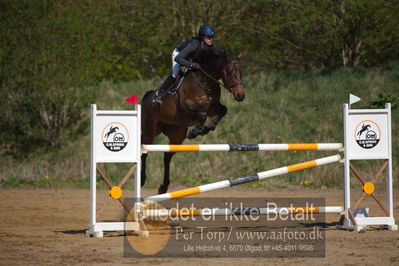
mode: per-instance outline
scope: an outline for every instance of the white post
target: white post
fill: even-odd
[[[386,103],[384,108],[388,110],[388,126],[387,124],[388,130],[388,143],[390,144],[388,147],[389,158],[388,160],[387,181],[387,201],[388,205],[389,217],[393,220],[394,220],[393,213],[393,182],[392,151],[392,138],[391,117],[391,105],[390,103]],[[395,225],[388,225],[388,229],[391,230],[397,230],[398,226],[394,224]]]
[[[97,108],[96,104],[92,104],[91,107],[91,120],[90,143],[90,226],[89,231],[94,231],[94,226],[96,223],[96,159],[94,155],[95,153],[94,137],[94,133],[96,130],[95,126],[96,126],[95,120]]]
[[[136,142],[138,145],[138,151],[139,151],[136,171],[135,180],[135,195],[134,193],[135,200],[140,200],[141,198],[141,105],[137,104],[139,105],[136,105],[137,117],[138,121],[137,123],[136,138],[137,138]]]
[[[350,199],[351,199],[350,194],[351,193],[350,188],[350,168],[349,149],[347,148],[349,143],[348,142],[347,132],[348,130],[347,126],[347,122],[349,106],[348,104],[344,104],[343,107],[343,111],[344,133],[344,148],[345,146],[344,153],[344,199],[345,217],[349,217],[349,209],[351,204]],[[345,222],[350,222],[346,220],[345,220]]]
[[[138,114],[137,119],[138,119],[136,132],[136,136],[137,140],[136,141],[138,148],[137,148],[139,153],[138,156],[136,171],[135,178],[134,199],[134,220],[137,221],[140,219],[138,213],[142,210],[141,205],[141,156],[142,152],[141,143],[141,105],[137,104],[139,105],[136,105],[136,110]]]

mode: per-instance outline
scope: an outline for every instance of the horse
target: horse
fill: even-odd
[[[357,134],[358,137],[360,138],[363,133],[364,132],[369,130],[367,129],[371,127],[368,123],[367,125],[363,124],[361,129]]]
[[[112,134],[116,132],[116,130],[120,130],[119,129],[118,127],[112,127],[112,124],[109,130],[105,135],[104,137],[107,139],[108,139],[108,137]]]
[[[183,81],[177,90],[176,94],[169,93],[165,96],[162,104],[158,107],[154,106],[152,102],[156,92],[152,90],[146,92],[142,99],[142,114],[141,125],[142,129],[141,140],[141,144],[152,144],[156,137],[162,133],[168,137],[170,144],[181,144],[186,138],[192,139],[200,135],[204,135],[211,131],[213,131],[221,120],[226,114],[228,109],[224,105],[220,103],[221,91],[220,85],[224,86],[226,89],[234,95],[234,99],[239,102],[243,101],[245,97],[245,93],[242,76],[243,72],[240,64],[243,54],[236,56],[231,52],[222,48],[212,48],[197,53],[194,57],[194,61],[200,64],[201,68],[198,70],[191,70],[186,73]],[[175,152],[164,152],[164,179],[158,190],[159,194],[166,193],[170,182],[170,162]],[[141,185],[145,185],[146,175],[146,162],[147,154],[143,153],[141,157],[142,162],[141,177]],[[205,124],[207,117],[213,117],[216,116],[213,120]],[[196,126],[187,134],[189,126]],[[218,82],[221,79],[223,83]]]

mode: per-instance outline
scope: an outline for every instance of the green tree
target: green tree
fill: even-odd
[[[399,59],[399,2],[392,0],[270,0],[248,1],[239,0],[219,1],[156,0],[150,1],[110,0],[41,0],[35,1],[15,0],[1,0],[0,5],[0,103],[4,112],[0,119],[0,137],[5,151],[16,154],[42,147],[56,146],[72,136],[81,133],[82,111],[95,97],[95,86],[102,81],[122,82],[134,79],[159,77],[168,73],[171,67],[170,57],[173,48],[181,42],[195,36],[200,25],[206,23],[215,25],[217,32],[216,44],[234,51],[246,53],[245,70],[251,72],[273,69],[291,69],[364,65],[371,66],[393,59]]]
[[[43,147],[59,146],[66,136],[77,134],[68,130],[78,128],[82,109],[87,107],[94,95],[89,86],[95,83],[101,70],[101,64],[96,59],[95,43],[98,41],[91,32],[90,24],[87,23],[88,15],[82,6],[76,6],[68,1],[2,1],[1,6],[1,36],[4,41],[1,47],[1,89],[0,93],[1,105],[5,107],[4,112],[0,119],[1,139],[8,145],[10,153],[22,155],[32,150]]]
[[[285,68],[298,68],[331,67],[361,65],[374,65],[384,62],[390,58],[398,58],[398,50],[399,30],[397,26],[399,22],[399,5],[397,1],[384,0],[380,1],[366,0],[342,0],[338,1],[328,0],[303,1],[291,0],[267,0],[250,2],[251,8],[247,9],[245,15],[247,19],[240,31],[246,32],[245,37],[249,42],[241,44],[248,50],[252,50],[254,55],[250,59],[252,63],[258,67]]]

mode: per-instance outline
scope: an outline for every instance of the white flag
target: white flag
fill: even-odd
[[[362,99],[352,94],[349,94],[349,103],[350,105],[355,103],[361,100]]]

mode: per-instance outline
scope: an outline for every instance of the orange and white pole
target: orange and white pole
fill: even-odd
[[[199,144],[177,145],[142,145],[142,150],[144,153],[151,152],[190,152],[213,151],[285,151],[326,150],[342,150],[344,146],[340,143],[299,143],[295,144]]]
[[[271,177],[315,167],[341,161],[341,155],[335,155],[333,156],[325,157],[318,159],[301,163],[283,167],[254,174],[235,178],[190,188],[168,193],[152,196],[146,198],[143,200],[155,201],[159,202],[193,195],[205,192],[216,190],[233,186],[257,181],[265,179]]]

